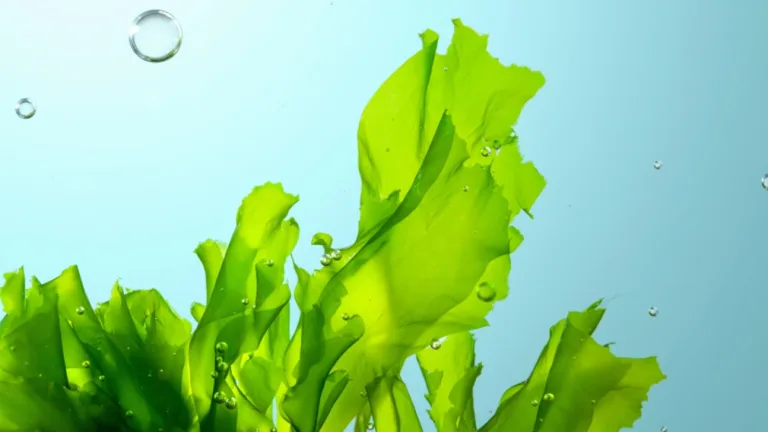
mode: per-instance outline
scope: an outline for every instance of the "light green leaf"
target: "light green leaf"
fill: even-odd
[[[482,370],[482,365],[475,365],[475,341],[473,335],[468,332],[461,332],[447,337],[436,350],[429,348],[418,353],[417,358],[428,389],[427,399],[430,404],[430,416],[439,432],[474,432],[476,428],[473,398],[473,390],[475,382]]]
[[[551,328],[549,340],[528,380],[511,388],[503,396],[498,410],[490,420],[481,428],[481,432],[616,432],[625,427],[629,427],[641,416],[641,402],[645,400],[650,387],[664,379],[655,358],[638,359],[618,358],[591,337],[605,312],[597,302],[583,312],[574,312]]]

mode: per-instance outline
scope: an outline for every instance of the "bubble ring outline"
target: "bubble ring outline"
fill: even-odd
[[[142,60],[152,63],[159,63],[168,60],[176,55],[180,49],[183,38],[183,33],[179,22],[172,14],[166,11],[158,9],[152,9],[139,14],[133,21],[131,26],[129,29],[129,42],[133,52]],[[170,19],[176,28],[178,35],[178,41],[172,50],[163,56],[155,57],[149,56],[141,52],[137,46],[135,40],[135,36],[138,32],[134,31],[142,20],[153,15],[160,15]]]
[[[20,99],[16,104],[15,109],[16,115],[22,119],[29,119],[33,117],[36,113],[36,106],[31,99],[25,97]],[[23,114],[21,111],[22,106],[26,104],[31,105],[31,112],[28,114]]]

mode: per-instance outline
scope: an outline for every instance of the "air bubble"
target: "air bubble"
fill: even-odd
[[[172,14],[162,10],[153,9],[143,12],[135,18],[129,31],[129,42],[133,51],[138,57],[147,62],[158,63],[166,61],[175,56],[179,51],[182,41],[182,30],[180,24]]]
[[[36,107],[34,103],[28,98],[22,98],[17,102],[15,107],[15,111],[18,117],[22,119],[30,119],[35,115],[36,111]]]
[[[228,399],[227,400],[225,403],[226,408],[233,410],[237,407],[237,399],[233,397]]]
[[[476,291],[476,295],[478,299],[484,302],[489,302],[493,301],[496,297],[497,292],[495,287],[492,283],[488,282],[482,282],[477,286]]]

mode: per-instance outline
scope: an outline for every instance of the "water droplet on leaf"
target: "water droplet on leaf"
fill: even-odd
[[[323,254],[320,259],[320,262],[322,266],[330,266],[332,262],[332,259],[330,255],[328,254]]]
[[[213,398],[215,403],[220,404],[224,403],[227,399],[224,393],[218,391],[213,394]]]
[[[243,305],[247,305],[249,304],[249,300],[247,298],[243,298],[241,301],[241,302]]]
[[[538,406],[539,404],[538,400],[534,399],[531,401],[531,405],[534,407]]]
[[[348,321],[350,318],[349,314],[345,313],[342,314],[342,318],[344,321]]]
[[[223,353],[227,352],[228,346],[226,342],[220,342],[216,344],[215,348],[216,352]]]
[[[103,375],[99,375],[98,378],[98,380],[103,382],[104,380],[105,382],[106,377]]]
[[[481,150],[480,154],[482,155],[480,156],[486,157],[490,156],[490,155],[492,151],[490,146],[484,146]]]
[[[125,412],[125,416],[131,418],[129,417],[133,417],[134,413],[132,410],[128,410]]]
[[[85,308],[82,306],[78,306],[76,309],[76,313],[79,315],[83,315],[85,312]]]
[[[555,397],[553,393],[546,393],[545,395],[544,393],[543,400],[546,401],[551,401],[555,399]]]
[[[469,186],[464,186],[463,189],[464,192],[468,192],[469,190]]]
[[[83,368],[90,368],[91,363],[87,360],[86,360],[81,363],[81,364]]]
[[[430,344],[430,346],[433,350],[437,350],[441,348],[442,345],[442,341],[439,339],[433,339]]]

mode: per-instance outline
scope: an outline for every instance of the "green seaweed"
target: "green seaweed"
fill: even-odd
[[[472,392],[483,365],[475,363],[473,331],[487,325],[486,317],[495,303],[507,297],[511,254],[524,238],[510,223],[521,211],[529,214],[546,181],[531,163],[523,161],[513,128],[524,106],[544,84],[544,76],[525,67],[505,66],[487,52],[487,39],[455,19],[454,37],[445,55],[436,53],[438,36],[430,30],[421,35],[423,47],[382,85],[361,114],[358,136],[359,167],[362,183],[360,219],[356,241],[348,247],[334,250],[330,234],[318,233],[311,242],[324,248],[323,267],[311,273],[299,267],[290,257],[299,237],[299,225],[287,215],[299,199],[272,182],[253,189],[237,211],[236,227],[229,243],[204,241],[195,251],[205,270],[206,302],[190,307],[196,326],[181,318],[155,289],[128,291],[116,283],[108,302],[93,308],[86,296],[76,266],[44,285],[35,279],[26,288],[24,268],[6,274],[0,295],[6,314],[0,323],[0,431],[225,431],[338,432],[354,422],[356,431],[422,431],[412,398],[400,375],[404,360],[415,354],[427,385],[430,416],[439,432],[609,432],[633,425],[651,386],[665,379],[655,359],[621,359],[591,337],[604,313],[599,301],[582,312],[574,312],[551,328],[550,339],[528,379],[506,390],[492,419],[478,428]],[[289,260],[298,279],[292,294],[301,314],[291,335],[285,267]]]

